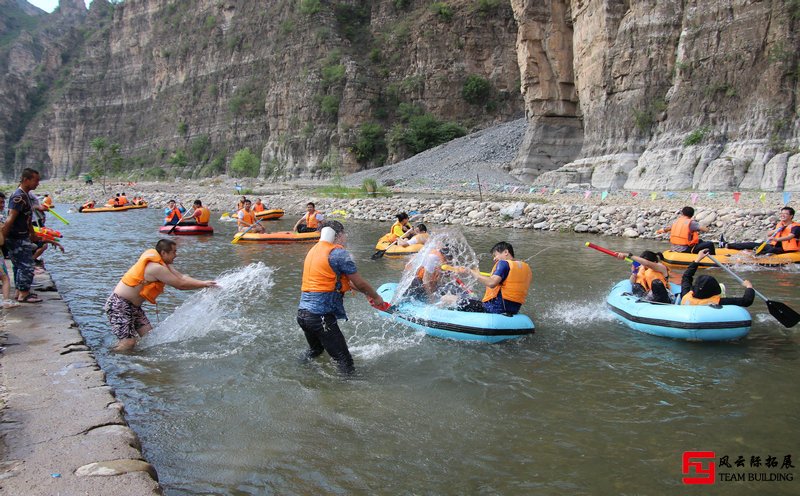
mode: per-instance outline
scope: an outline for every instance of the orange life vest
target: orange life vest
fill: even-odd
[[[256,221],[255,215],[252,211],[240,210],[240,216],[239,221],[243,226],[246,222],[247,227],[253,225]]]
[[[668,276],[665,277],[662,273],[656,270],[642,266],[641,267],[637,274],[636,283],[642,285],[647,292],[652,291],[652,283],[654,280],[658,280],[662,281],[665,287],[669,290],[669,285],[667,281]]]
[[[797,237],[781,242],[781,247],[784,252],[800,251],[800,241]],[[785,225],[781,222],[779,222],[778,227],[782,229],[773,237],[777,238],[787,236],[790,234],[793,227],[800,227],[800,223],[795,222]],[[774,240],[769,243],[776,246],[777,242]]]
[[[94,208],[95,204],[95,202],[93,201],[89,201],[82,205],[82,208],[86,209],[87,208]]]
[[[305,217],[305,219],[306,227],[310,229],[316,229],[319,227],[319,223],[316,217],[317,213],[317,211],[312,211],[314,212],[307,213]]]
[[[128,200],[126,196],[120,196],[119,199],[119,205],[126,205],[128,202]]]
[[[112,206],[117,204],[117,198],[112,198],[107,201],[106,205],[108,205]]]
[[[196,208],[196,212],[194,216],[197,220],[197,225],[207,225],[210,219],[211,215],[210,210],[205,207],[201,207],[197,209]],[[199,213],[199,215],[196,214]]]
[[[324,241],[318,241],[309,251],[305,259],[302,280],[301,291],[306,292],[331,292],[338,291],[343,293],[351,289],[349,279],[345,274],[337,275],[330,266],[329,257],[331,251],[337,248],[343,248],[343,246]],[[339,289],[336,288],[338,283],[341,283]]]
[[[699,233],[696,231],[690,233],[689,229],[692,219],[684,216],[682,216],[672,224],[670,231],[670,243],[674,245],[687,246],[695,246],[699,241]]]
[[[719,304],[721,300],[721,295],[719,294],[708,298],[702,299],[696,298],[693,293],[693,291],[689,291],[681,300],[681,305],[704,305]]]
[[[525,302],[532,279],[532,271],[527,263],[520,261],[508,261],[510,269],[508,276],[502,283],[492,289],[487,287],[482,301],[485,302],[492,300],[502,291],[502,299],[522,304]],[[492,274],[496,270],[497,264],[496,262],[492,270]]]
[[[122,282],[128,286],[133,287],[144,285],[138,294],[151,303],[156,303],[156,298],[164,291],[165,283],[159,281],[149,282],[145,281],[145,270],[148,263],[158,263],[166,267],[166,265],[158,252],[154,249],[148,249],[142,254],[138,260],[125,274],[122,278]]]
[[[51,197],[47,196],[48,197],[45,197],[43,201],[43,205],[48,207],[49,208],[53,206],[53,201]]]
[[[262,204],[264,203],[257,203],[253,206],[253,210],[256,212],[261,212],[266,210],[264,205]]]
[[[439,260],[438,265],[442,265],[447,262],[445,258],[439,250],[432,250],[428,256],[436,256]],[[416,273],[416,277],[423,281],[426,273],[425,265],[425,261],[423,261],[423,264],[417,269]],[[435,270],[431,276],[434,281],[439,279],[441,272],[440,270]]]
[[[180,219],[181,213],[178,207],[173,207],[172,211],[165,217],[165,224],[169,224],[170,223],[175,219]]]

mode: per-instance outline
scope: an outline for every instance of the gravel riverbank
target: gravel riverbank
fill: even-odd
[[[272,183],[250,180],[242,185],[249,198],[262,198],[270,208],[283,208],[288,217],[299,217],[304,213],[306,201],[314,201],[319,209],[326,212],[345,211],[348,219],[371,220],[388,223],[399,211],[420,212],[429,226],[452,225],[497,227],[583,233],[634,238],[666,239],[667,235],[656,236],[655,230],[671,224],[680,208],[687,205],[694,206],[697,220],[712,231],[703,238],[716,241],[723,232],[729,241],[762,240],[778,219],[777,215],[786,198],[784,193],[743,192],[737,200],[732,193],[696,193],[692,192],[660,193],[620,191],[605,194],[599,191],[568,191],[533,189],[526,186],[498,184],[481,184],[480,192],[477,184],[472,182],[460,183],[457,190],[444,186],[438,191],[406,189],[393,192],[391,196],[371,198],[335,198],[317,193],[313,185],[306,183]],[[153,208],[162,208],[169,199],[176,198],[189,208],[193,199],[198,198],[213,211],[219,213],[232,210],[239,196],[235,188],[237,181],[225,177],[195,181],[183,180],[130,184],[114,184],[106,187],[108,192],[124,191],[128,197],[143,195]],[[100,201],[105,198],[99,185],[88,186],[76,181],[48,181],[39,186],[39,193],[50,192],[61,209],[74,208],[90,198]]]

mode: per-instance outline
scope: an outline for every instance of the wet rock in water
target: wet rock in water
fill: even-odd
[[[142,460],[124,459],[112,460],[91,463],[80,467],[75,471],[75,476],[114,476],[137,471],[146,472],[154,479],[158,480],[155,468],[150,464]]]

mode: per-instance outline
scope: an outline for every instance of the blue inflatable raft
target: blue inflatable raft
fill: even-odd
[[[458,340],[494,343],[517,338],[534,333],[534,324],[528,316],[519,314],[512,316],[485,313],[467,312],[443,309],[415,301],[401,303],[388,312],[378,312],[382,317],[397,321],[412,328],[436,337]],[[377,291],[385,301],[391,301],[394,295],[397,283],[386,283],[379,287]]]
[[[740,339],[748,334],[752,323],[751,316],[745,308],[737,306],[696,306],[652,303],[631,295],[631,284],[629,280],[623,280],[614,286],[607,298],[607,304],[617,319],[626,325],[636,330],[657,336],[694,341],[722,341]],[[671,289],[676,298],[680,293],[680,286],[671,283]]]

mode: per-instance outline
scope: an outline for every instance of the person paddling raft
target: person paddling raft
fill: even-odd
[[[478,269],[470,269],[462,267],[456,268],[457,273],[465,274],[472,273],[477,280],[487,288],[482,300],[471,299],[459,304],[459,309],[465,311],[515,315],[526,301],[532,279],[532,272],[529,264],[514,259],[514,248],[509,242],[497,242],[490,251],[493,256],[495,263],[490,275],[486,276],[482,275]]]
[[[671,226],[657,230],[656,234],[670,233],[671,250],[675,252],[686,253],[698,253],[703,249],[708,249],[710,254],[715,255],[714,242],[699,240],[699,232],[708,232],[709,228],[701,226],[697,221],[692,219],[695,213],[694,207],[685,206],[681,209],[679,217]]]
[[[345,339],[337,323],[337,319],[347,319],[344,306],[344,294],[351,289],[361,292],[367,296],[373,306],[380,307],[384,305],[383,299],[366,280],[359,275],[351,255],[345,248],[347,237],[343,225],[337,221],[326,221],[321,230],[320,239],[309,251],[304,261],[300,301],[298,306],[297,321],[305,335],[309,348],[305,353],[305,358],[314,358],[326,351],[334,359],[340,372],[347,374],[354,371],[354,364]]]
[[[257,233],[264,233],[264,228],[257,221],[255,214],[251,209],[251,200],[245,200],[243,207],[238,213],[238,231],[241,232],[250,229],[250,232]]]
[[[389,233],[390,235],[388,239],[389,242],[393,242],[399,238],[402,238],[404,234],[413,227],[409,224],[409,215],[405,212],[401,212],[396,215],[396,220],[391,227]]]
[[[321,223],[324,219],[324,215],[315,209],[315,205],[312,201],[307,204],[307,213],[297,221],[293,229],[294,231],[300,233],[319,231]]]
[[[203,206],[201,200],[198,199],[193,202],[193,207],[190,215],[186,215],[177,225],[185,225],[189,226],[193,225],[202,226],[207,226],[211,216],[211,213],[209,209]]]
[[[793,221],[795,211],[792,207],[786,206],[780,210],[779,215],[780,219],[776,226],[772,234],[759,253],[770,254],[780,254],[800,251],[800,223]],[[725,239],[723,234],[720,237],[720,247],[738,250],[757,250],[763,243],[753,242],[728,243]]]
[[[90,200],[85,203],[80,207],[78,208],[78,212],[82,212],[85,209],[91,209],[95,208],[96,202],[95,200]]]
[[[155,248],[146,250],[120,280],[107,300],[104,309],[107,314],[112,331],[119,341],[113,351],[127,351],[135,346],[138,340],[152,330],[152,326],[141,306],[145,300],[156,305],[156,299],[163,291],[166,285],[182,290],[199,289],[218,286],[214,280],[205,281],[194,279],[177,271],[172,265],[177,256],[177,246],[174,241],[162,239],[156,243]]]
[[[694,280],[694,276],[702,260],[709,254],[709,250],[701,250],[694,261],[688,267],[682,276],[681,285],[681,305],[731,305],[749,307],[753,303],[755,296],[755,291],[749,280],[744,280],[742,284],[746,289],[743,297],[723,297],[723,288],[713,276],[703,275]]]
[[[167,206],[164,210],[165,219],[164,224],[165,226],[170,225],[177,225],[179,222],[183,213],[187,211],[182,204],[178,207],[175,200],[172,199],[168,201]]]

